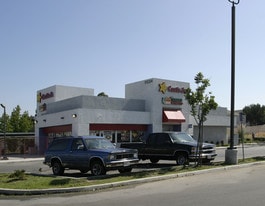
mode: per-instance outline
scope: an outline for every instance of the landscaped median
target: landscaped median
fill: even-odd
[[[194,167],[194,165],[186,166],[176,166],[159,169],[151,171],[135,172],[120,175],[107,175],[98,177],[80,178],[73,178],[62,176],[48,176],[32,174],[27,174],[23,171],[18,170],[11,174],[0,174],[0,194],[5,195],[29,195],[52,194],[59,193],[82,192],[88,192],[129,185],[142,183],[163,180],[173,178],[189,176],[209,172],[232,169],[242,167],[246,167],[258,164],[264,164],[265,157],[254,157],[256,158],[245,159],[244,162],[239,160],[239,164],[235,165],[225,165],[222,163],[215,163],[211,165],[206,165],[198,167]]]

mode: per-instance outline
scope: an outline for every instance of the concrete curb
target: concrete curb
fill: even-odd
[[[17,162],[30,162],[44,160],[44,158],[27,158],[23,159],[16,159],[2,160],[1,159],[0,164],[12,163]]]
[[[35,161],[39,161],[42,160],[43,162],[44,158],[10,158],[7,160],[2,160],[1,159],[0,164],[8,163],[23,162]]]
[[[221,167],[210,169],[200,170],[188,172],[174,174],[168,175],[159,176],[144,178],[125,181],[111,183],[96,185],[79,187],[65,188],[40,189],[34,189],[30,190],[22,189],[10,189],[0,188],[0,194],[5,195],[35,195],[54,194],[67,193],[86,192],[97,191],[106,189],[119,187],[138,184],[164,180],[176,178],[186,177],[219,171],[225,170],[224,171],[233,169],[242,168],[258,165],[262,165],[265,164],[265,160],[260,162],[248,163],[244,164]]]

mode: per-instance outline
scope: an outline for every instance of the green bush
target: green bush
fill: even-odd
[[[14,173],[12,173],[7,177],[15,180],[25,180],[26,179],[25,170],[15,170]]]

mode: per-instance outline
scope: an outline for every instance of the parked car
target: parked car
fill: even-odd
[[[82,173],[86,173],[90,170],[93,175],[104,175],[109,170],[118,170],[120,173],[129,172],[132,170],[133,165],[137,164],[139,160],[138,158],[138,154],[136,149],[130,149],[116,148],[110,141],[103,137],[95,136],[83,136],[79,137],[70,137],[56,138],[49,146],[45,154],[45,158],[43,163],[51,167],[54,175],[63,175],[65,169],[73,169],[80,170]]]
[[[121,143],[120,147],[127,148],[133,148],[138,150],[139,159],[145,160],[149,158],[152,163],[156,163],[160,160],[175,160],[178,165],[183,165],[191,161],[197,160],[199,158],[199,154],[197,151],[197,141],[192,138],[191,136],[186,133],[180,132],[162,132],[158,133],[151,133],[143,142],[129,143]],[[209,162],[215,159],[216,153],[215,144],[203,143],[202,148],[201,159],[202,157],[203,162]]]

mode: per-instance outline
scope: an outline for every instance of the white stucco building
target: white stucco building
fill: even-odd
[[[95,96],[93,89],[57,85],[42,89],[37,92],[37,107],[35,133],[36,131],[36,145],[40,155],[44,152],[48,144],[54,137],[71,135],[75,136],[92,134],[105,136],[115,143],[123,141],[139,141],[139,138],[146,135],[151,132],[172,131],[182,131],[192,134],[196,139],[197,131],[197,127],[193,119],[190,115],[190,108],[184,96],[185,90],[189,87],[189,83],[155,78],[152,78],[125,85],[125,98],[116,98],[100,96]],[[206,141],[215,143],[218,141],[221,143],[227,143],[227,129],[229,126],[229,118],[226,108],[218,108],[217,110],[210,113],[207,120],[204,125],[204,135]]]

